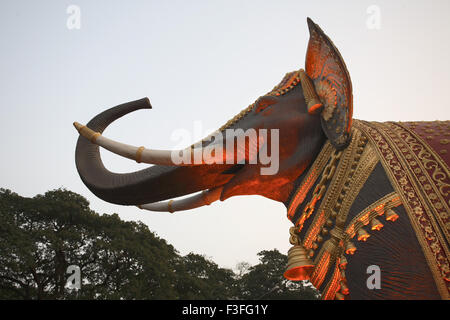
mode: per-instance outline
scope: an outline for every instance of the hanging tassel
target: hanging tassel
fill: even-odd
[[[299,75],[300,79],[305,100],[307,105],[308,113],[311,114],[318,114],[322,111],[324,106],[319,99],[312,81],[303,69],[299,69]]]
[[[348,263],[346,258],[344,257],[346,256],[342,256],[340,259],[340,263],[339,266],[341,270],[345,270],[347,266],[347,262]]]

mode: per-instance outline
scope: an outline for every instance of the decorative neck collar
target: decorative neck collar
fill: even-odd
[[[319,195],[323,195],[327,180],[334,174],[335,170],[327,169],[328,173],[325,175],[325,167],[335,166],[338,155],[340,156],[341,152],[337,152],[328,140],[327,140],[318,155],[300,184],[292,196],[288,206],[287,215],[289,219],[299,227],[299,231],[301,231],[303,223],[311,214],[316,203],[319,199]],[[297,209],[305,209],[307,205],[303,204],[307,195],[318,180],[319,176],[322,176],[321,180],[316,186],[314,194],[316,194],[315,200],[308,203],[309,213],[307,217],[302,214],[300,221],[299,218],[296,214],[299,210]],[[332,166],[327,166],[327,163],[331,163],[330,159],[334,156],[334,160]]]

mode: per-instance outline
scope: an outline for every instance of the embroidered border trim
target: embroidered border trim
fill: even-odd
[[[448,246],[448,240],[441,231],[435,216],[436,209],[433,201],[424,190],[420,177],[422,176],[436,186],[437,182],[419,164],[421,160],[416,152],[427,148],[417,136],[395,123],[383,123],[359,121],[355,120],[354,125],[366,133],[375,147],[390,180],[400,196],[404,205],[430,268],[441,296],[444,300],[450,298],[450,272]],[[404,143],[405,137],[416,140],[414,146]],[[442,171],[448,176],[448,169],[443,166]]]
[[[345,244],[343,240],[345,238],[344,227],[350,208],[356,197],[375,167],[379,160],[373,147],[367,143],[367,139],[358,129],[353,129],[352,134],[352,141],[343,153],[327,191],[316,215],[305,236],[303,243],[306,250],[314,248],[314,244],[319,234],[324,228],[325,223],[329,228],[334,214],[336,219],[335,228],[330,231],[331,238],[324,243],[314,261],[316,266],[311,277],[311,283],[319,290],[330,268],[344,251]]]
[[[393,130],[397,132],[410,147],[412,152],[414,152],[417,158],[415,162],[410,165],[418,165],[413,168],[416,176],[423,186],[423,191],[426,195],[426,199],[429,200],[431,207],[434,211],[440,227],[446,238],[450,239],[450,176],[450,171],[447,165],[426,142],[419,137],[416,133],[400,123],[396,124],[390,124]],[[400,128],[404,129],[408,132],[401,131]],[[424,171],[428,174],[423,174]]]
[[[398,206],[402,204],[399,196],[395,191],[389,194],[378,200],[366,208],[354,217],[347,228],[346,232],[349,238],[353,238],[360,228],[366,225],[368,225],[371,220],[376,217],[384,214],[384,212],[388,210]]]

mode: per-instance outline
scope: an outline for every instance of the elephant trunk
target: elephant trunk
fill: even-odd
[[[108,202],[125,205],[139,205],[168,199],[215,187],[217,183],[225,183],[223,179],[214,179],[214,165],[208,168],[204,166],[184,167],[157,165],[138,171],[129,173],[114,173],[105,168],[100,156],[99,146],[80,135],[78,139],[75,154],[76,167],[83,182],[96,196]],[[151,109],[148,97],[119,105],[103,112],[92,119],[86,126],[92,130],[101,134],[107,126],[117,119],[131,112],[142,109]]]

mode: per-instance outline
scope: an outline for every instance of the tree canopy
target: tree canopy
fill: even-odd
[[[243,262],[238,265],[238,274],[230,269],[222,268],[202,255],[191,253],[182,257],[172,246],[149,230],[144,223],[121,220],[117,214],[99,214],[89,209],[89,202],[79,194],[63,189],[52,190],[32,198],[23,197],[8,190],[0,189],[0,299],[208,299],[317,299],[316,290],[302,284],[285,280],[282,275],[288,258],[275,250],[259,252],[260,264],[253,266]],[[81,272],[81,286],[79,290],[67,287],[67,268],[72,265],[78,266]]]

